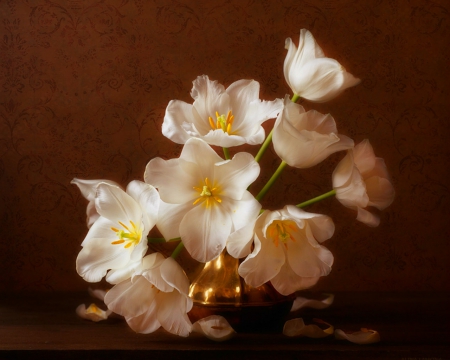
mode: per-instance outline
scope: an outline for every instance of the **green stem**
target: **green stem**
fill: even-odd
[[[278,168],[263,188],[258,194],[255,198],[259,201],[264,197],[267,192],[273,185],[278,178],[280,176],[287,164],[285,161],[282,161]]]
[[[336,189],[335,191],[334,189],[330,191],[321,195],[304,202],[301,203],[295,206],[302,208],[320,201],[330,197],[336,195]]]
[[[184,247],[184,246],[183,242],[180,242],[174,250],[171,255],[171,258],[176,259]]]
[[[257,154],[255,157],[255,161],[258,162],[259,162],[262,157],[272,141],[272,139],[273,129],[272,129],[262,145]]]
[[[231,159],[230,153],[228,148],[224,147],[223,146],[223,150],[226,161],[227,160]]]
[[[293,94],[292,99],[291,97],[291,101],[295,103],[300,97],[298,94]]]

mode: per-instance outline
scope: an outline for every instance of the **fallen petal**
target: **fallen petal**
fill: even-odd
[[[290,337],[301,336],[305,336],[311,338],[322,338],[333,334],[334,330],[333,326],[319,319],[313,319],[317,323],[328,325],[329,328],[323,329],[316,325],[315,324],[305,325],[302,318],[296,318],[286,322],[283,329],[283,334]]]
[[[291,313],[305,307],[307,307],[317,309],[323,309],[328,307],[333,303],[334,299],[334,294],[326,294],[327,296],[325,299],[321,300],[309,299],[302,297],[298,296],[294,301],[291,309]]]
[[[104,320],[106,320],[111,313],[111,311],[109,310],[105,311],[99,308],[94,304],[91,304],[87,309],[84,304],[80,304],[76,309],[76,311],[77,315],[84,319],[90,320],[96,322]]]
[[[360,344],[368,344],[375,343],[380,341],[380,336],[378,332],[374,330],[363,328],[361,328],[361,331],[350,333],[346,333],[340,329],[335,329],[335,338],[341,340],[347,340],[353,343]]]
[[[221,342],[229,339],[233,337],[236,333],[230,325],[226,319],[221,316],[215,315],[211,315],[213,316],[206,317],[199,320],[193,324],[193,331],[202,334],[211,340]]]

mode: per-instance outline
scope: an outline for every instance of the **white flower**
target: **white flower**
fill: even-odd
[[[192,138],[186,142],[179,159],[164,160],[160,158],[153,159],[148,163],[144,176],[145,181],[158,189],[162,200],[157,227],[166,239],[181,237],[186,249],[195,260],[202,262],[210,261],[219,255],[224,248],[228,237],[231,233],[240,229],[251,219],[256,218],[261,206],[246,189],[258,177],[260,169],[258,164],[249,153],[238,153],[230,160],[224,161],[210,146],[200,139]]]
[[[87,217],[86,219],[87,227],[90,228],[95,221],[100,217],[95,207],[95,199],[96,189],[99,183],[106,183],[111,185],[120,186],[116,182],[102,179],[98,180],[87,180],[75,178],[71,182],[71,184],[76,184],[82,194],[89,202],[87,206],[86,213]]]
[[[97,185],[95,200],[95,208],[100,216],[92,226],[82,244],[83,248],[77,257],[76,266],[78,274],[89,282],[99,282],[109,269],[106,281],[114,284],[128,278],[140,263],[147,250],[147,241],[146,236],[156,223],[159,206],[159,195],[154,187],[139,181],[131,181],[128,186],[126,192],[114,185],[103,183]]]
[[[269,281],[280,294],[288,295],[296,291],[313,286],[321,276],[329,275],[333,261],[333,256],[329,250],[319,244],[332,236],[334,232],[334,224],[328,216],[317,214],[308,213],[291,205],[287,205],[282,210],[274,211],[265,210],[257,220],[254,226],[253,248],[252,253],[239,265],[239,273],[250,286],[257,287]],[[234,236],[230,237],[227,247],[228,252],[235,257],[246,256],[251,249],[249,245],[252,239],[248,239],[248,232],[241,230],[241,236]],[[250,223],[248,227],[254,225]]]
[[[171,258],[166,259],[159,253],[154,253],[145,257],[142,262],[142,266],[134,276],[114,286],[105,296],[105,303],[110,310],[125,317],[126,321],[133,330],[140,333],[149,333],[153,332],[162,326],[167,332],[186,337],[191,331],[192,325],[186,313],[192,309],[192,300],[188,297],[189,281],[185,273],[175,260]]]
[[[259,100],[259,82],[252,80],[240,80],[233,83],[226,89],[216,81],[210,81],[207,75],[197,77],[193,84],[191,95],[195,102],[191,105],[179,100],[171,100],[167,107],[162,128],[163,135],[177,143],[184,144],[189,138],[194,137],[200,138],[210,144],[225,147],[237,146],[247,143],[252,145],[262,143],[266,135],[261,124],[271,118],[275,118],[282,107],[282,101],[278,99],[269,102]]]
[[[286,96],[284,103],[285,105],[283,110],[278,116],[274,126],[273,135],[273,143],[275,151],[279,157],[292,167],[303,168],[309,168],[321,162],[331,154],[335,152],[351,148],[354,144],[353,140],[343,135],[337,133],[337,128],[334,119],[330,114],[324,115],[314,110],[306,112],[303,107],[290,101]]]
[[[383,159],[375,157],[375,155],[369,141],[366,139],[350,150],[337,166],[332,175],[333,181],[333,187],[336,191],[336,198],[345,206],[357,211],[357,220],[362,222],[369,226],[374,227],[378,226],[380,221],[378,216],[364,209],[369,206],[372,206],[382,210],[391,204],[395,195],[395,191],[390,181],[386,166]]]
[[[294,93],[299,96],[308,100],[316,102],[324,102],[330,100],[335,97],[348,87],[354,86],[361,81],[345,70],[336,60],[325,57],[322,50],[315,40],[312,34],[307,29],[301,29],[298,49],[290,38],[286,38],[285,47],[288,51],[284,63],[284,75],[287,83]]]

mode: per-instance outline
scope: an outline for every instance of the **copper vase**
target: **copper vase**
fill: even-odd
[[[205,264],[204,268],[192,282],[189,295],[193,301],[193,307],[188,315],[192,322],[211,315],[220,315],[226,318],[232,327],[238,332],[263,332],[270,333],[281,332],[296,295],[284,296],[278,293],[270,283],[254,288],[246,284],[238,273],[239,260],[232,257],[224,250],[218,258]]]

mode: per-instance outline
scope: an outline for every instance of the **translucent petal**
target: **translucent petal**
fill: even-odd
[[[186,298],[176,291],[169,293],[162,293],[158,294],[159,301],[158,302],[158,309],[157,318],[163,328],[167,331],[173,334],[185,337],[188,336],[192,329],[192,325],[186,313],[187,310],[186,305]]]
[[[118,269],[127,265],[130,258],[130,253],[129,249],[125,249],[122,245],[112,245],[110,239],[100,238],[90,238],[88,242],[84,243],[84,246],[78,255],[76,261],[76,268],[79,275],[87,282],[96,282],[100,281],[109,269]]]
[[[138,275],[133,277],[133,279],[129,279],[118,284],[108,291],[108,292],[105,296],[105,303],[109,309],[118,314],[128,317],[132,317],[140,315],[148,310],[148,309],[154,300],[157,292],[147,280],[145,277]]]
[[[150,230],[155,224],[157,220],[160,202],[160,196],[157,190],[152,186],[143,182],[139,181],[132,181],[128,184],[126,192],[133,198],[138,202],[145,211],[148,218],[147,230]]]
[[[71,184],[75,184],[79,189],[82,194],[86,199],[90,201],[94,201],[96,192],[97,185],[103,182],[108,184],[118,186],[119,188],[119,184],[113,181],[109,180],[102,179],[94,180],[87,180],[75,178],[71,181]]]
[[[249,185],[253,183],[257,178],[260,172],[260,167],[251,154],[242,152],[236,154],[230,161],[219,164],[214,167],[214,178],[221,182],[220,183],[223,195],[234,200],[240,200],[246,192]]]
[[[279,273],[270,280],[275,289],[281,294],[287,296],[297,291],[309,288],[315,285],[321,277],[302,277],[296,274],[292,269],[287,258]]]
[[[180,224],[180,234],[185,247],[191,256],[196,260],[204,263],[212,260],[218,256],[224,248],[228,237],[231,231],[232,223],[231,216],[226,212],[222,206],[215,204],[208,207],[203,203],[198,205],[186,213]]]
[[[160,158],[153,158],[147,165],[144,175],[144,179],[147,184],[150,184],[158,189],[162,201],[169,203],[180,204],[195,199],[196,193],[192,186],[197,186],[197,180],[194,174],[187,173],[181,168],[179,159],[164,160]]]
[[[238,272],[245,280],[245,282],[251,286],[256,287],[260,286],[266,282],[269,281],[279,273],[285,261],[285,255],[281,245],[275,246],[272,241],[265,239],[260,240],[257,235],[255,235],[253,252],[240,264]]]
[[[146,310],[146,311],[141,314],[137,316],[131,316],[125,318],[127,322],[131,329],[138,333],[148,334],[153,332],[162,327],[158,320],[157,315],[158,309],[158,305],[154,300]]]
[[[130,220],[135,222],[138,226],[142,216],[142,211],[138,203],[129,195],[117,186],[109,185],[105,183],[98,184],[95,202],[97,211],[100,215],[109,219],[114,222],[120,221],[128,224]]]
[[[300,309],[308,307],[309,308],[319,309],[323,309],[329,307],[334,301],[334,294],[326,294],[325,298],[321,300],[313,299],[309,299],[301,296],[297,296],[292,306],[291,311],[292,312],[296,311]]]

